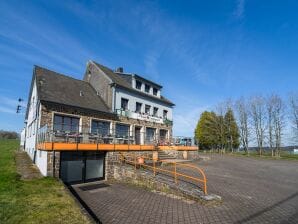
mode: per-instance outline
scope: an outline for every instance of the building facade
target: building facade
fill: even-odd
[[[86,182],[96,180],[105,179],[108,167],[107,158],[111,158],[119,151],[136,151],[141,152],[158,150],[162,147],[172,147],[172,111],[174,104],[162,95],[162,86],[135,74],[125,73],[121,67],[114,71],[93,61],[88,61],[83,80],[75,79],[38,66],[34,67],[27,108],[22,146],[40,170],[44,176],[53,176],[61,178],[66,183]]]

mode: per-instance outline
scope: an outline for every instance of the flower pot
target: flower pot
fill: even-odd
[[[137,161],[139,165],[140,164],[144,164],[144,158],[142,157],[138,157]]]

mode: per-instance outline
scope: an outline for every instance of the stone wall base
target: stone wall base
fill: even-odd
[[[114,181],[131,184],[138,186],[143,187],[150,190],[163,192],[165,193],[174,195],[199,202],[203,204],[213,205],[216,204],[221,203],[221,197],[213,194],[205,195],[201,189],[180,181],[179,185],[175,183],[173,178],[160,175],[155,176],[149,171],[144,170],[142,168],[135,170],[133,166],[127,165],[115,165],[114,163],[113,170],[110,172],[114,174],[109,178],[109,181]]]
[[[59,178],[60,166],[60,152],[54,151],[52,152],[48,152],[47,157],[47,176],[58,178]]]
[[[119,152],[108,152],[106,153],[105,164],[105,170],[106,180],[113,179],[114,177],[114,168],[116,165],[116,167],[120,165],[120,159],[121,153]],[[146,156],[149,154],[153,155],[152,154],[152,151],[136,151],[134,152],[125,152],[126,155],[128,155],[130,154],[134,156],[134,155],[139,156]]]
[[[163,150],[166,154],[170,155],[178,159],[196,160],[200,159],[200,157],[198,151],[184,151],[168,150]]]

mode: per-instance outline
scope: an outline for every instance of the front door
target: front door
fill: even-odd
[[[81,183],[98,180],[104,179],[104,160],[105,154],[102,152],[98,152],[88,151],[84,152],[78,151],[72,151],[68,152],[61,152],[60,162],[61,160],[60,169],[60,177],[62,181],[68,184]]]
[[[141,144],[141,127],[135,127],[135,144],[139,144],[137,145]]]

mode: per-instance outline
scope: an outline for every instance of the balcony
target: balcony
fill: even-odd
[[[129,131],[121,132],[114,130],[103,130],[99,129],[93,130],[89,127],[78,126],[76,127],[64,128],[64,130],[54,130],[53,127],[49,127],[46,125],[38,130],[37,149],[42,150],[50,151],[54,150],[58,151],[77,150],[90,150],[113,151],[139,151],[162,150],[186,150],[193,151],[198,150],[198,146],[175,145],[172,139],[169,139],[162,136],[154,135],[149,135],[145,133],[139,133],[139,136],[135,136],[135,133]]]
[[[128,110],[117,109],[116,112],[117,115],[119,116],[126,117],[134,119],[142,120],[150,122],[164,124],[169,125],[173,125],[173,121],[169,120],[170,119],[155,116],[146,114],[144,113],[133,112]]]

